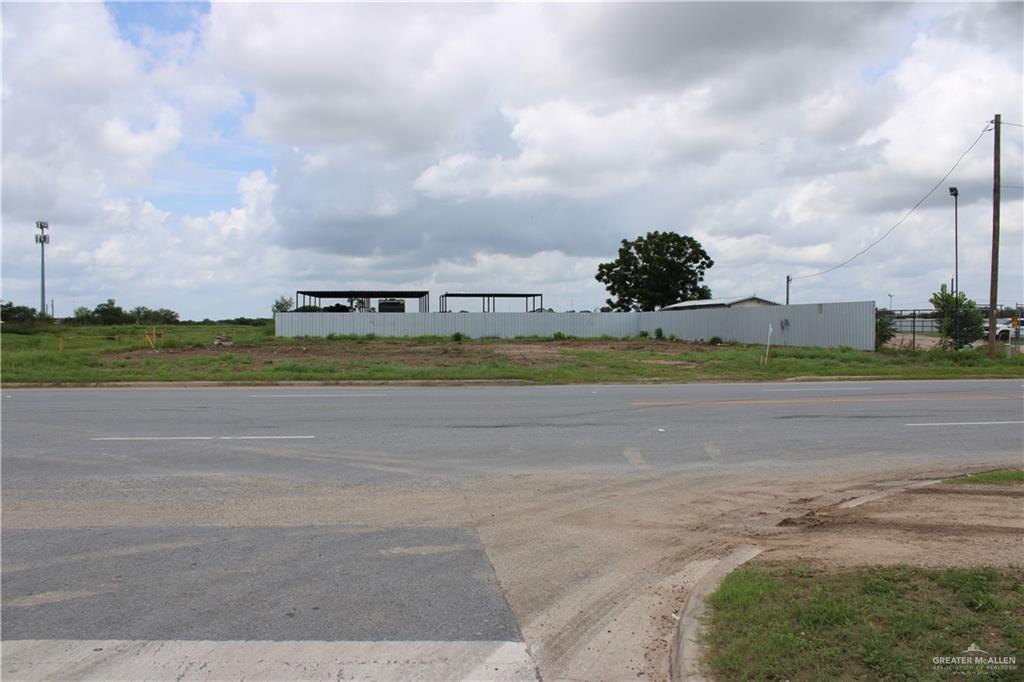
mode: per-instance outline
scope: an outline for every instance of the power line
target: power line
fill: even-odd
[[[1003,121],[1000,121],[1001,125],[1006,125],[1018,127],[1024,127],[1024,124],[1015,123]]]
[[[987,122],[980,134],[961,155],[949,170],[907,213],[894,224],[880,237],[846,260],[836,265],[821,271],[811,274],[791,277],[793,281],[816,277],[834,271],[847,265],[857,258],[864,254],[887,237],[908,218],[938,189],[953,172],[963,160],[974,148],[990,128]]]

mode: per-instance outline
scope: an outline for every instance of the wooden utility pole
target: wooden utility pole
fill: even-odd
[[[994,114],[994,152],[993,193],[992,234],[992,249],[989,312],[989,354],[994,358],[996,351],[997,327],[998,260],[999,256],[1000,204],[1000,136],[1001,114]]]
[[[785,301],[786,305],[790,305],[790,286],[792,279],[792,275],[786,275],[786,292]]]

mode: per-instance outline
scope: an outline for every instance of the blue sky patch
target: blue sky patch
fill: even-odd
[[[141,45],[146,29],[165,34],[179,33],[191,29],[201,17],[209,13],[211,4],[207,2],[106,2],[105,7],[115,21],[122,38],[137,46]]]

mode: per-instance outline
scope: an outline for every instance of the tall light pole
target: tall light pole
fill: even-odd
[[[949,187],[949,193],[954,199],[954,261],[955,265],[954,280],[954,294],[959,293],[958,276],[958,191],[957,187]]]
[[[888,296],[890,300],[890,304],[889,308],[890,312],[893,308],[893,300],[894,294],[889,292]]]
[[[45,246],[49,241],[49,236],[46,232],[48,229],[48,222],[44,221],[36,221],[36,228],[40,230],[40,234],[35,235],[35,241],[40,244],[41,250],[41,288],[39,314],[41,318],[46,316],[45,289]]]
[[[958,191],[957,187],[949,187],[948,192],[954,199],[954,284],[953,289],[956,320],[956,338],[957,350],[959,350],[960,338],[959,331],[960,327],[959,310],[958,258]]]

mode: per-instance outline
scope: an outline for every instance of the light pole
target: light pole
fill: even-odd
[[[894,308],[892,308],[893,304],[893,299],[894,295],[893,293],[889,293],[888,296],[890,299],[890,305],[889,309],[890,311]]]
[[[959,293],[958,278],[958,191],[957,187],[949,187],[949,193],[954,199],[954,262],[955,266],[954,279],[954,293]]]
[[[954,287],[953,287],[956,321],[956,337],[957,351],[960,346],[959,323],[959,295],[958,272],[958,187],[949,187],[948,192],[954,199]]]
[[[35,241],[40,244],[41,250],[41,295],[39,313],[41,318],[46,316],[45,289],[45,246],[49,241],[49,236],[46,232],[48,229],[48,222],[44,221],[36,221],[36,228],[40,230],[40,234],[35,235]]]

